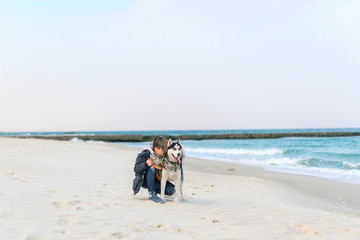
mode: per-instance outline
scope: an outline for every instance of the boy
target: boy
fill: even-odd
[[[158,166],[162,161],[167,151],[167,140],[162,136],[156,136],[152,144],[149,145],[148,149],[143,150],[137,157],[134,169],[135,173],[135,178],[133,181],[133,187],[134,195],[137,194],[141,187],[147,188],[150,195],[149,200],[159,203],[164,203],[164,200],[158,197],[156,193],[160,193],[160,181],[156,177],[156,169],[153,165]],[[170,196],[174,194],[175,190],[173,184],[167,181],[165,189],[165,194]]]

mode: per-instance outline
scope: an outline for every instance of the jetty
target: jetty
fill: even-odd
[[[162,135],[169,139],[194,140],[226,139],[269,139],[282,138],[315,137],[349,137],[360,136],[360,132],[300,132],[296,133],[253,133],[231,134],[208,134],[186,135]],[[85,141],[92,141],[115,142],[143,142],[152,141],[156,135],[92,135],[72,134],[66,135],[25,135],[9,136],[7,137],[23,138],[27,138],[48,139],[68,141],[74,139]]]

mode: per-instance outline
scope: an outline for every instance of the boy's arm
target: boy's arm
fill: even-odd
[[[149,166],[146,161],[150,156],[150,154],[148,150],[146,150],[142,152],[137,156],[136,161],[134,168],[135,173],[138,175],[142,175],[144,171],[146,171],[149,167]]]

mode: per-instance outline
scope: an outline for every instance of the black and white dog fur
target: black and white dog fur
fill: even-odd
[[[168,149],[163,163],[162,175],[161,180],[161,198],[164,199],[164,194],[165,190],[166,182],[169,181],[173,182],[175,186],[175,203],[179,203],[179,200],[184,202],[183,189],[183,182],[184,176],[183,178],[182,160],[184,157],[184,149],[179,140],[177,142],[173,142],[170,138],[167,145]]]

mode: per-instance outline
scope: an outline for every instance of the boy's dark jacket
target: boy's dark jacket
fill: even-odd
[[[135,175],[135,179],[133,181],[133,187],[134,195],[138,193],[141,187],[143,186],[144,182],[143,175],[145,171],[149,168],[148,164],[146,162],[150,157],[150,151],[146,149],[147,150],[144,150],[140,153],[138,154],[134,168]]]

